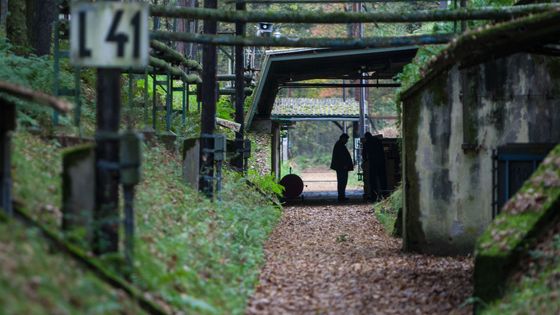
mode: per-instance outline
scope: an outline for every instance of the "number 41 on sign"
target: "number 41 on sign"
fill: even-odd
[[[110,68],[145,68],[148,63],[148,35],[148,6],[143,3],[134,2],[130,3],[116,2],[98,2],[94,3],[75,3],[71,9],[71,28],[70,32],[71,50],[71,59],[73,64],[85,67]]]

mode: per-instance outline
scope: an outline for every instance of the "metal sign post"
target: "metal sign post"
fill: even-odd
[[[92,248],[96,254],[117,252],[119,243],[119,190],[120,170],[119,147],[120,137],[118,133],[120,120],[121,102],[121,69],[144,69],[148,63],[148,7],[141,3],[105,2],[72,4],[70,56],[74,65],[97,68],[97,115],[96,152],[94,234]]]
[[[235,48],[235,92],[236,90],[235,99],[235,122],[240,123],[240,130],[235,135],[235,141],[236,155],[233,161],[233,167],[239,172],[244,172],[244,122],[245,80],[244,73],[245,67],[244,46],[238,44]],[[237,36],[245,36],[246,27],[246,23],[236,23],[235,26]],[[244,11],[246,8],[246,4],[238,2],[236,5],[236,10]]]
[[[211,152],[214,148],[213,136],[216,123],[217,82],[217,49],[215,45],[211,44],[207,44],[203,46],[203,62],[204,66],[202,74],[202,100],[201,125],[200,180],[199,189],[209,197],[213,197],[214,156]],[[204,21],[204,34],[208,34],[212,35],[217,33],[217,23],[214,21]],[[204,7],[210,9],[217,9],[217,0],[204,0]]]

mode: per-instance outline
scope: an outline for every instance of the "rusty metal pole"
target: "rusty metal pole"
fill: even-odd
[[[235,122],[240,123],[240,129],[235,135],[235,140],[236,156],[233,162],[233,168],[239,172],[244,172],[244,107],[245,95],[244,91],[245,85],[244,71],[245,67],[244,62],[244,46],[240,45],[235,45],[235,88],[236,92],[235,99]],[[246,27],[246,23],[236,23],[236,36],[245,36]],[[246,10],[246,6],[245,2],[236,2],[236,10],[242,11]]]
[[[200,173],[199,190],[204,193],[209,197],[213,197],[213,186],[214,164],[213,149],[214,145],[213,136],[215,128],[216,120],[217,84],[217,47],[212,44],[205,44],[203,46],[202,97],[201,128],[200,163]],[[217,33],[217,22],[213,21],[204,21],[203,28],[203,33],[213,35]],[[204,0],[204,8],[217,9],[217,0]]]
[[[97,69],[97,112],[96,151],[95,192],[94,231],[92,249],[95,254],[118,252],[120,219],[119,214],[119,140],[117,136],[120,120],[121,98],[121,84],[120,80],[121,70],[117,69]],[[113,0],[104,0],[108,2]]]

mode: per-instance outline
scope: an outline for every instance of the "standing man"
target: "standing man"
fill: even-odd
[[[348,143],[349,136],[344,133],[340,137],[334,146],[330,168],[336,171],[337,177],[338,201],[343,202],[348,200],[345,195],[345,192],[348,180],[348,172],[353,170],[353,162],[350,154],[346,146],[347,141]]]

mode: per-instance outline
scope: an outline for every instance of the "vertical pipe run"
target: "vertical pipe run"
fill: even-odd
[[[186,102],[187,94],[187,85],[184,81],[183,83],[182,90],[182,109],[181,120],[183,125],[185,125],[186,121],[186,116],[187,100]]]
[[[167,83],[166,104],[166,131],[170,133],[171,127],[171,121],[172,107],[173,87],[173,80],[171,74],[167,74]]]
[[[244,63],[245,59],[244,54],[244,46],[240,45],[235,45],[235,91],[236,89],[235,98],[235,122],[240,123],[240,129],[235,135],[235,140],[236,156],[233,162],[233,168],[239,172],[244,172],[244,107],[245,95],[244,90],[245,86],[244,73],[245,66]],[[246,23],[235,23],[236,32],[236,36],[245,36],[246,30]],[[246,4],[243,2],[236,2],[236,10],[241,11],[246,10]]]
[[[153,90],[152,101],[152,127],[155,132],[156,130],[157,110],[157,82],[157,74],[152,75],[152,86]]]
[[[464,33],[466,31],[467,27],[467,21],[463,20],[462,22],[461,20],[461,32]],[[466,6],[467,0],[460,0],[460,6],[461,8],[465,8]]]
[[[119,236],[119,141],[117,135],[119,129],[121,100],[120,85],[120,69],[97,69],[97,116],[96,149],[95,203],[94,220],[95,221],[93,242],[92,247],[95,254],[118,252]]]
[[[80,83],[81,79],[80,74],[80,69],[79,67],[75,67],[74,72],[75,90],[74,94],[75,94],[74,100],[76,105],[75,112],[75,125],[78,129],[79,135],[81,136],[82,134],[81,121],[81,88]]]
[[[144,110],[144,128],[148,128],[149,122],[149,121],[148,114],[149,116],[148,110],[149,92],[148,87],[149,77],[147,68],[146,68],[144,76],[144,100],[143,104]]]
[[[59,84],[60,62],[60,45],[59,40],[60,23],[57,16],[57,21],[55,21],[54,26],[54,36],[53,40],[54,44],[53,51],[54,51],[53,70],[54,74],[53,91],[53,96],[58,96],[60,88]],[[54,126],[57,126],[59,122],[59,113],[53,110],[52,117],[52,122]]]
[[[203,47],[203,55],[202,62],[204,66],[202,73],[202,101],[203,105],[201,115],[201,136],[200,169],[200,190],[209,197],[213,197],[213,176],[214,172],[213,141],[212,137],[214,133],[216,121],[217,81],[217,49],[215,45],[205,44]],[[203,34],[214,35],[217,33],[217,22],[213,21],[204,21],[203,30]],[[204,0],[204,8],[213,9],[217,9],[217,0]]]
[[[185,83],[186,89],[186,112],[188,113],[190,109],[189,108],[189,89],[190,87],[188,83]]]
[[[134,193],[134,185],[123,185],[124,205],[124,210],[125,214],[124,223],[125,237],[124,241],[125,253],[125,258],[129,271],[128,269],[129,274],[132,274],[133,268],[134,246],[134,213],[133,209]]]
[[[16,120],[15,105],[7,103],[0,104],[0,209],[1,207],[6,215],[10,216],[13,214],[12,203],[12,190],[11,167],[11,134],[12,130],[15,130]]]

